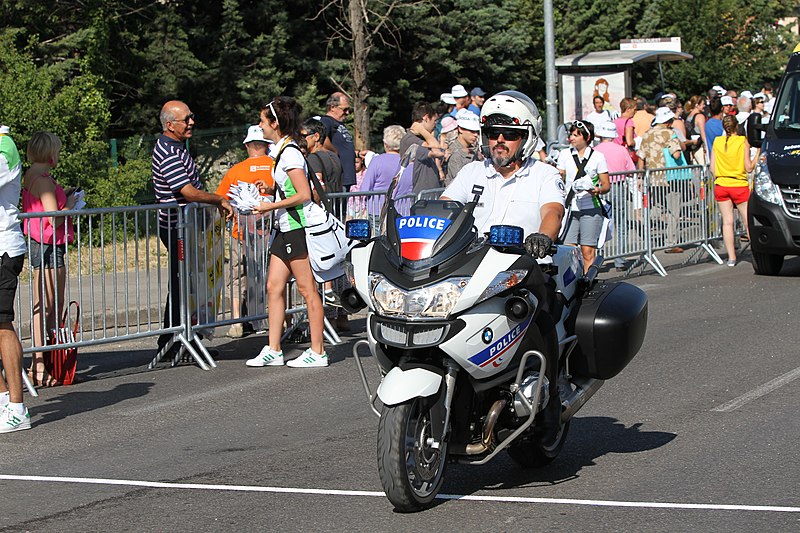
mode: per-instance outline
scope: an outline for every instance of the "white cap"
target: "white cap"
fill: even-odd
[[[714,85],[712,88],[712,90],[716,91],[720,96],[724,95],[726,92],[726,90],[722,87],[719,85]]]
[[[456,115],[457,127],[476,132],[480,130],[480,119],[475,113],[466,109],[460,109]]]
[[[751,99],[753,98],[753,94],[748,90],[744,90],[746,91],[742,91],[740,94],[741,97],[745,97],[749,99]]]
[[[759,91],[752,96],[752,99],[758,99],[758,98],[762,99],[766,99],[765,95],[761,92]]]
[[[8,126],[4,125],[0,125],[0,134],[8,134],[10,133],[10,129]]]
[[[653,126],[657,124],[662,124],[667,122],[675,117],[675,114],[667,107],[660,107],[656,110],[655,117],[651,124]]]
[[[724,105],[734,105],[734,103],[732,97],[728,96],[722,96],[720,100],[721,104]]]
[[[609,138],[616,138],[618,134],[616,128],[614,124],[610,122],[603,122],[595,126],[595,133],[598,137]]]
[[[243,142],[243,144],[254,141],[269,142],[268,140],[264,138],[262,128],[258,125],[253,125],[248,128],[248,132],[246,137]]]
[[[450,105],[455,105],[456,103],[451,93],[442,93],[440,96],[440,100],[444,103]]]
[[[457,84],[452,87],[451,92],[452,97],[455,98],[465,97],[468,96],[468,92],[466,90],[463,85]]]

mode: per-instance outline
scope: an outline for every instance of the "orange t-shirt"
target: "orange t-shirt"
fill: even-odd
[[[249,158],[230,168],[221,181],[215,192],[223,197],[228,198],[228,193],[232,185],[236,184],[240,181],[250,183],[254,183],[255,181],[262,180],[271,188],[274,184],[272,173],[273,159],[267,155]],[[232,229],[232,234],[234,238],[239,239],[238,228],[235,222]]]

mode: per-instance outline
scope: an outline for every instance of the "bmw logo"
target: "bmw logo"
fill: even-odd
[[[493,331],[489,328],[485,328],[482,334],[482,339],[485,344],[488,344],[492,342],[493,338]]]

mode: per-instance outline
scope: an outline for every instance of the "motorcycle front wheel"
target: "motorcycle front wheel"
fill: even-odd
[[[399,512],[414,512],[430,507],[441,486],[447,458],[447,447],[444,441],[444,408],[439,394],[428,398],[416,398],[402,404],[383,407],[378,430],[378,467],[381,483],[388,498]]]

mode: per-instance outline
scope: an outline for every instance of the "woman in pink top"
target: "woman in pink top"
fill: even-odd
[[[66,243],[74,240],[72,223],[64,217],[25,218],[23,225],[24,232],[29,238],[31,265],[34,269],[33,340],[37,347],[47,344],[44,332],[55,329],[64,306],[66,271],[64,267]],[[24,176],[22,195],[22,209],[24,213],[59,211],[73,209],[75,202],[75,196],[67,194],[51,175],[49,171],[57,165],[62,144],[57,136],[49,132],[35,132],[28,143],[27,157],[31,165]],[[37,386],[53,386],[58,384],[45,368],[42,351],[33,354],[30,372],[31,377]]]
[[[623,98],[620,103],[621,115],[613,121],[617,131],[616,143],[625,147],[630,151],[635,148],[635,141],[634,124],[632,119],[636,111],[636,101],[632,98]]]

